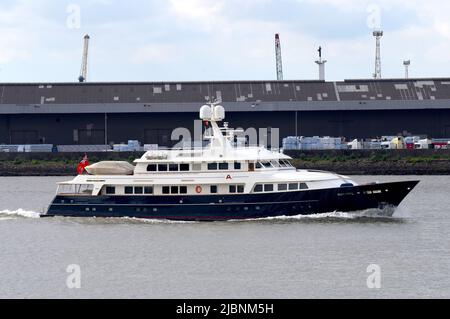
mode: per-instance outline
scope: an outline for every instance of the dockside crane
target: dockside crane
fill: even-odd
[[[79,78],[78,79],[81,84],[87,80],[88,64],[88,57],[89,43],[90,37],[87,33],[84,37],[84,43],[83,52],[81,69]]]
[[[279,34],[275,34],[275,42],[276,60],[276,64],[277,80],[282,82],[283,78],[282,57],[281,50],[281,42]]]

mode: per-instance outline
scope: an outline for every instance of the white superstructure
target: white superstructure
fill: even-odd
[[[88,172],[96,175],[79,175],[71,181],[59,184],[58,194],[74,194],[90,196],[109,195],[122,196],[181,195],[189,195],[196,196],[214,194],[236,194],[267,193],[336,188],[351,184],[356,186],[357,184],[345,176],[327,172],[303,170],[299,170],[292,166],[290,157],[279,152],[269,150],[264,147],[235,147],[232,142],[237,131],[229,128],[227,124],[221,129],[217,123],[225,119],[225,111],[222,106],[212,103],[202,107],[200,111],[200,118],[210,124],[210,129],[205,132],[205,139],[209,140],[209,144],[206,148],[190,149],[156,150],[146,152],[141,158],[134,161],[135,165],[132,175],[128,164],[122,163],[107,162],[99,163],[87,168]],[[97,175],[107,171],[115,173],[110,175]],[[116,173],[124,171],[123,176]]]

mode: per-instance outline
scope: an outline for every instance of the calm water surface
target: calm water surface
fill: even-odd
[[[89,219],[37,218],[39,213],[52,199],[56,188],[54,183],[71,178],[0,178],[0,298],[233,298],[405,298],[450,297],[450,177],[395,177],[365,176],[354,178],[359,182],[421,179],[421,183],[391,218],[334,213],[311,217],[284,218],[256,221],[205,223],[183,223],[113,219]],[[81,267],[81,289],[69,289],[66,284],[67,268],[71,263]],[[367,288],[367,267],[373,263],[381,267],[381,289]]]

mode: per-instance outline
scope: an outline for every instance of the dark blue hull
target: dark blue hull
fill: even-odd
[[[122,217],[192,221],[211,221],[237,219],[249,219],[282,216],[309,215],[336,211],[347,212],[392,206],[397,207],[419,182],[416,181],[375,184],[351,187],[293,192],[256,194],[200,196],[100,196],[96,197],[86,196],[57,196],[52,203],[45,216],[92,217]]]

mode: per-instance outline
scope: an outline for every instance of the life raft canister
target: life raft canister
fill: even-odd
[[[202,187],[201,186],[197,186],[195,189],[196,193],[199,193],[199,195],[202,191]]]

